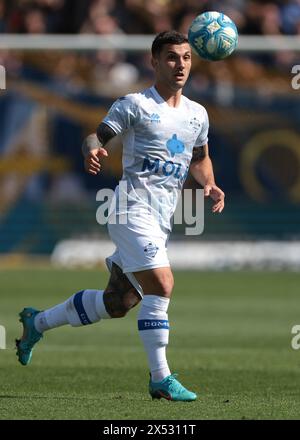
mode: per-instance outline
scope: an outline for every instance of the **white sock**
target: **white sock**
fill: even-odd
[[[34,323],[36,330],[41,333],[47,330],[68,324],[75,326],[87,325],[98,321],[101,319],[111,319],[110,315],[107,312],[103,300],[103,295],[104,291],[92,290],[86,289],[88,290],[81,291],[71,296],[68,300],[64,302],[37,314]]]
[[[166,346],[168,345],[169,333],[169,324],[167,312],[170,300],[166,298],[156,295],[145,295],[141,303],[141,306],[138,317],[138,329],[146,351],[148,356],[149,365],[151,373],[151,378],[153,382],[159,382],[171,374],[168,365],[166,357]]]

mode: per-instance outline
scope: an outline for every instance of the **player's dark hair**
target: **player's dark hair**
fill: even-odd
[[[188,43],[188,41],[187,37],[183,34],[179,32],[174,30],[169,30],[171,31],[165,31],[158,34],[155,38],[152,44],[152,50],[151,48],[152,56],[154,57],[160,54],[161,51],[164,45],[169,44],[173,44],[178,45],[186,43]]]

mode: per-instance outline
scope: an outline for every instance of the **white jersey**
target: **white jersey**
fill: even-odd
[[[112,128],[116,134],[121,134],[123,143],[123,176],[115,191],[117,203],[116,208],[117,214],[125,214],[131,211],[153,213],[159,220],[159,224],[171,231],[171,220],[175,210],[182,187],[187,176],[194,146],[202,146],[207,143],[209,123],[207,113],[203,106],[182,96],[179,107],[170,107],[153,86],[141,92],[127,95],[119,99],[113,104],[103,122]],[[118,204],[121,197],[126,196],[129,202]]]

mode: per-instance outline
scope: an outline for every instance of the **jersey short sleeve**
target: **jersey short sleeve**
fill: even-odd
[[[203,146],[207,144],[208,140],[209,121],[208,115],[206,110],[203,106],[202,108],[203,112],[203,124],[200,132],[195,144],[195,146]]]
[[[129,129],[134,123],[136,116],[136,106],[134,102],[128,97],[123,97],[115,101],[109,110],[107,115],[102,121],[109,126],[114,130],[117,135]]]

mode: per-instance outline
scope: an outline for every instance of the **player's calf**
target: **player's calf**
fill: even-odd
[[[141,299],[139,295],[135,289],[131,289],[131,290],[125,293],[110,291],[108,290],[104,292],[104,301],[106,309],[109,314],[112,318],[120,318],[125,316],[128,312],[130,310],[134,307],[139,303]]]
[[[123,317],[134,307],[139,303],[141,299],[140,295],[128,279],[126,275],[122,271],[115,263],[113,263],[111,273],[110,279],[107,287],[104,292],[103,300],[107,311],[112,318],[119,318]]]

